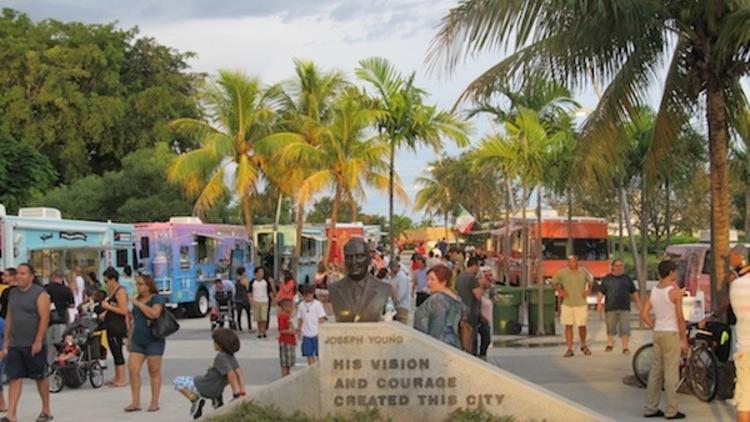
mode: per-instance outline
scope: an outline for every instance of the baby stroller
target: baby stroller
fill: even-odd
[[[63,333],[63,338],[69,335],[73,336],[74,341],[80,348],[80,352],[73,361],[61,362],[56,361],[50,366],[49,385],[50,392],[56,393],[62,390],[64,386],[71,388],[78,388],[88,380],[93,388],[98,388],[102,386],[104,379],[103,369],[99,362],[101,352],[100,337],[93,333],[98,330],[98,323],[96,319],[88,314],[70,324]],[[64,343],[55,343],[58,354],[64,350]]]
[[[215,294],[215,305],[210,314],[211,326],[211,331],[218,327],[224,327],[226,321],[230,329],[236,330],[236,321],[234,320],[235,310],[235,304],[232,296],[230,292],[218,291]]]

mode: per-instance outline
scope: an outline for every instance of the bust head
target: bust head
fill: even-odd
[[[366,277],[370,260],[370,256],[367,244],[364,239],[358,237],[354,237],[344,245],[344,255],[347,272],[348,277],[356,281],[362,280]]]

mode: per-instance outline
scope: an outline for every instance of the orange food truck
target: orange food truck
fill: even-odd
[[[602,279],[609,271],[609,256],[608,224],[606,219],[585,217],[574,217],[569,225],[567,217],[553,216],[542,216],[541,232],[542,246],[542,266],[545,279],[550,279],[560,270],[567,265],[566,247],[568,239],[568,227],[572,227],[573,252],[578,258],[580,265],[588,270],[595,279]],[[490,233],[494,236],[494,247],[500,257],[500,268],[498,272],[502,272],[502,265],[508,264],[509,282],[513,285],[521,284],[522,263],[523,219],[515,218],[511,220],[510,231],[503,227]],[[537,259],[538,253],[536,249],[537,226],[535,218],[528,218],[529,244],[530,255],[532,262]],[[507,243],[504,237],[510,235],[510,250],[506,252],[502,247]],[[532,281],[535,277],[535,268],[531,268]]]

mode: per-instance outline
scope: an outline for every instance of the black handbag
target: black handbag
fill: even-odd
[[[153,319],[150,327],[152,336],[156,338],[163,339],[169,336],[179,330],[180,326],[173,314],[167,310],[165,306],[162,306],[161,313],[157,319]]]

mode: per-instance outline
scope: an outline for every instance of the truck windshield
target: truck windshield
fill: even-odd
[[[606,239],[573,239],[573,247],[574,255],[581,261],[609,260],[608,247],[608,243]],[[542,239],[543,249],[543,253],[544,259],[551,260],[566,260],[566,249],[567,239]]]

